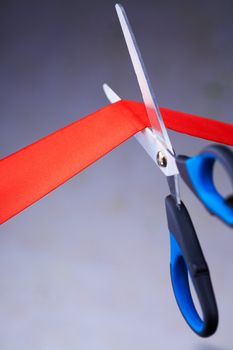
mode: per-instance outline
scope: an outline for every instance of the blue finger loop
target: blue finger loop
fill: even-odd
[[[197,312],[194,304],[192,298],[189,285],[188,276],[188,269],[185,261],[182,254],[181,249],[174,236],[171,232],[170,235],[170,240],[171,258],[170,263],[172,284],[177,303],[184,317],[192,329],[193,329],[198,333],[202,332],[204,327],[204,323],[200,317]]]
[[[215,186],[213,180],[213,168],[216,158],[212,153],[205,152],[193,157],[186,160],[186,168],[193,187],[197,194],[200,198],[205,206],[214,214],[218,216],[225,222],[230,225],[233,225],[233,209],[226,203],[224,198],[220,195]]]
[[[207,337],[211,335],[216,331],[218,324],[218,311],[209,271],[208,267],[191,219],[183,201],[178,206],[173,196],[170,195],[165,198],[166,211],[170,236],[170,249],[171,253],[170,262],[171,281],[178,306],[184,318],[192,330],[202,337]],[[193,301],[189,283],[189,276],[195,291],[201,310],[200,315],[197,311]]]

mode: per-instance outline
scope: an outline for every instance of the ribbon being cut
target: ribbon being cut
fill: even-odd
[[[0,161],[0,223],[4,222],[41,198],[87,167],[123,142],[134,135],[166,177],[170,193],[165,199],[167,219],[170,236],[171,257],[170,266],[172,286],[178,306],[186,322],[195,333],[203,337],[211,336],[216,330],[218,323],[218,311],[208,267],[189,214],[181,199],[178,180],[180,175],[186,184],[210,213],[229,225],[233,227],[233,209],[231,201],[222,197],[215,187],[213,180],[213,168],[215,161],[219,161],[231,179],[233,179],[233,154],[230,149],[222,145],[212,145],[205,148],[195,157],[177,156],[174,151],[169,137],[166,128],[182,133],[228,145],[233,146],[233,125],[163,108],[159,108],[147,74],[134,36],[128,20],[122,6],[116,4],[116,9],[140,88],[144,103],[122,100],[109,88],[105,91],[109,100],[113,103],[65,127],[6,157]],[[202,313],[201,317],[194,305],[189,285],[188,274],[195,289]]]
[[[0,160],[0,223],[4,222],[41,198],[74,176],[126,140],[150,125],[145,108],[143,103],[123,100],[107,106],[59,130],[12,154]],[[172,130],[185,134],[233,146],[233,125],[161,107],[161,112],[167,127]],[[90,144],[90,135],[93,140]]]

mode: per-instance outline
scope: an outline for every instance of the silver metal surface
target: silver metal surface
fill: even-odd
[[[157,155],[160,151],[161,152],[166,156],[167,160],[169,154],[169,158],[173,158],[164,148],[164,147],[158,140],[156,136],[149,127],[144,129],[133,136],[136,138],[136,139],[141,145],[152,159],[155,163],[162,171],[166,176],[170,176],[171,170],[168,166],[168,162],[166,167],[161,168],[158,163],[157,160]],[[103,84],[103,89],[108,100],[112,103],[118,102],[118,101],[122,99],[107,84]],[[169,162],[170,165],[172,163],[170,162]]]
[[[157,144],[155,135],[152,132],[150,128],[146,128],[140,132],[136,133],[134,136],[136,139],[141,145],[156,164],[158,165],[156,155],[157,157]],[[103,83],[103,89],[106,96],[111,103],[113,103],[117,102],[122,99],[117,95],[115,91],[113,91],[111,87],[105,83],[104,85]]]
[[[158,152],[162,152],[167,160],[167,167],[160,167],[161,171],[167,176],[175,176],[174,180],[175,188],[176,199],[178,204],[180,203],[180,196],[178,182],[178,176],[179,172],[176,163],[175,158],[170,154],[174,154],[174,152],[165,126],[160,112],[159,107],[148,76],[143,60],[134,35],[128,19],[124,9],[121,5],[117,4],[115,5],[117,13],[128,49],[132,62],[137,78],[147,112],[151,125],[152,131],[155,136],[157,144],[158,151],[156,153],[156,157]]]
[[[108,84],[104,83],[102,86],[105,94],[107,98],[110,101],[108,102],[114,103],[119,101],[122,99],[119,97],[120,96],[116,94]]]
[[[179,182],[179,176],[177,175],[173,175],[175,176],[167,176],[167,181],[170,191],[171,195],[175,198],[177,206],[180,207],[181,201],[180,191]]]
[[[159,107],[148,76],[142,57],[130,24],[123,7],[116,3],[116,9],[121,26],[130,55],[139,85],[146,108],[153,132],[154,131],[160,142],[164,144],[166,149],[173,153],[173,149],[165,126],[160,112]],[[176,168],[175,161],[174,163],[174,168]],[[174,174],[178,172],[174,170]]]

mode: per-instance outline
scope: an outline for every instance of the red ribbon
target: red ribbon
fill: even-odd
[[[149,125],[147,116],[143,103],[128,101],[121,101],[103,108],[61,129],[10,155],[0,161],[0,223],[4,222],[38,200],[100,158],[126,140]],[[160,108],[166,126],[175,131],[225,144],[233,145],[233,125],[204,118],[181,112],[174,111],[164,108]]]

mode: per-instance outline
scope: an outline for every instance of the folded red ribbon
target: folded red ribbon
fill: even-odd
[[[120,101],[114,104],[109,105],[51,134],[28,146],[8,156],[0,161],[0,223],[4,222],[47,194],[129,138],[149,125],[144,105],[138,102],[128,101]],[[229,145],[233,145],[233,125],[204,118],[181,112],[174,111],[161,107],[161,112],[166,126],[175,131]]]

